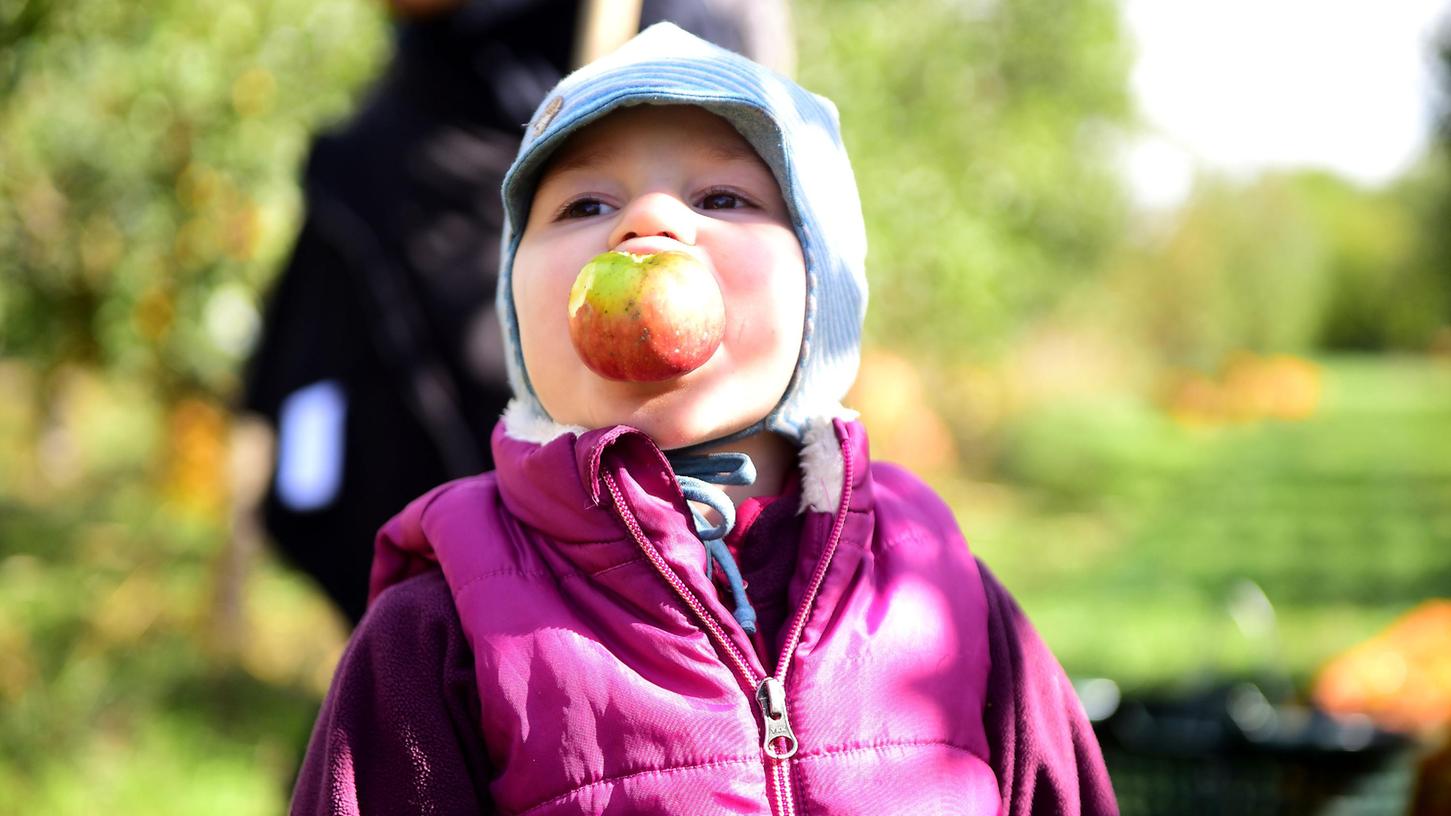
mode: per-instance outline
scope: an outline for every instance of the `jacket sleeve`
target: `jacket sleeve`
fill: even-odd
[[[293,794],[291,815],[354,816],[361,814],[490,814],[495,812],[487,794],[487,757],[479,727],[479,705],[472,656],[442,575],[435,570],[407,580],[381,594],[360,623],[341,660],[319,714]]]
[[[1119,811],[1096,737],[1067,676],[1013,598],[984,565],[980,565],[988,603],[991,665],[984,722],[992,749],[992,764],[999,781],[1003,816],[1034,816],[1050,814],[1069,816],[1116,816]]]

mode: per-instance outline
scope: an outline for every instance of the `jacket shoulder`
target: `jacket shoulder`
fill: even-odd
[[[447,482],[432,489],[412,501],[382,528],[379,536],[392,539],[395,544],[405,549],[417,549],[440,524],[447,524],[458,516],[475,517],[488,513],[498,492],[496,475],[493,471]]]
[[[508,535],[498,497],[497,477],[491,472],[448,482],[429,491],[411,502],[380,529],[375,540],[373,564],[370,575],[370,606],[384,589],[440,564],[442,552],[467,554],[469,562],[500,557],[500,547],[479,547],[481,541],[494,541]]]
[[[871,466],[873,498],[880,528],[893,538],[930,539],[966,549],[966,545],[953,511],[935,490],[905,468],[891,463],[873,462]]]
[[[495,470],[457,479],[439,485],[413,501],[403,512],[406,514],[416,506],[419,515],[435,515],[439,513],[451,513],[466,509],[479,507],[481,500],[487,500],[498,493],[498,479]]]
[[[921,479],[903,466],[894,463],[874,460],[870,466],[875,494],[880,502],[885,491],[887,496],[916,501],[928,500],[938,505],[941,510],[950,512],[945,503],[935,491]]]

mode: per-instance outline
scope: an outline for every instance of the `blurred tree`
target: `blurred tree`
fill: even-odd
[[[1447,278],[1436,263],[1434,247],[1442,230],[1429,228],[1438,198],[1448,187],[1443,162],[1435,155],[1386,189],[1368,190],[1320,170],[1267,174],[1243,183],[1210,177],[1201,178],[1189,202],[1158,230],[1150,230],[1123,254],[1099,293],[1123,331],[1160,362],[1211,369],[1236,351],[1304,354],[1325,350],[1425,350],[1447,320]]]
[[[251,628],[246,654],[222,656],[206,612],[226,516],[227,415],[220,404],[235,387],[239,363],[257,323],[256,295],[292,242],[299,208],[296,180],[309,133],[350,109],[355,88],[372,76],[388,42],[381,4],[356,0],[155,0],[3,0],[0,4],[0,651],[7,655],[0,685],[0,813],[280,813],[296,750],[326,680],[303,680],[330,664],[340,635],[319,602],[267,574],[259,575],[245,613]]]
[[[1436,40],[1437,59],[1432,62],[1437,82],[1432,101],[1436,115],[1435,150],[1428,162],[1434,169],[1434,176],[1439,179],[1429,205],[1424,209],[1423,230],[1428,267],[1436,282],[1440,297],[1438,302],[1442,326],[1438,343],[1443,346],[1451,344],[1451,322],[1451,229],[1446,228],[1451,222],[1451,6],[1442,17]]]
[[[1193,197],[1178,214],[1172,230],[1159,241],[1148,240],[1114,284],[1129,314],[1129,324],[1144,333],[1145,346],[1175,365],[1213,366],[1231,352],[1242,348],[1260,351],[1306,351],[1313,340],[1324,294],[1324,249],[1309,219],[1298,205],[1295,185],[1285,176],[1268,176],[1243,186],[1215,180],[1202,180]]]
[[[992,356],[1028,318],[1054,302],[1069,287],[1094,273],[1120,234],[1124,218],[1122,187],[1111,161],[1117,135],[1131,118],[1127,78],[1131,56],[1115,2],[1108,0],[902,0],[888,4],[862,0],[802,0],[797,3],[803,84],[837,102],[861,189],[870,238],[868,268],[873,287],[868,330],[873,337],[950,358]]]
[[[172,0],[142,4],[110,0],[26,0],[0,10],[0,355],[27,358],[45,372],[75,361],[93,364],[157,388],[162,395],[227,393],[234,385],[236,365],[256,326],[256,290],[272,272],[292,235],[298,206],[295,180],[307,133],[349,108],[352,89],[372,74],[386,42],[381,12],[374,4],[333,0],[241,0],[201,4]]]
[[[1330,248],[1328,268],[1330,296],[1320,323],[1318,346],[1328,350],[1382,351],[1387,350],[1425,351],[1440,330],[1451,322],[1451,246],[1446,243],[1446,216],[1451,214],[1451,176],[1444,156],[1432,152],[1386,190],[1358,191],[1342,181],[1327,177],[1312,177],[1302,186],[1311,215]]]

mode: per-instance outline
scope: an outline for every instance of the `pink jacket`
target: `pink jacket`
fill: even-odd
[[[413,503],[381,531],[373,575],[373,594],[437,562],[442,567],[475,659],[482,731],[493,775],[489,793],[501,812],[519,814],[704,812],[743,813],[999,813],[999,794],[983,724],[988,669],[987,607],[981,575],[947,508],[931,491],[898,467],[869,464],[861,426],[837,421],[807,442],[824,464],[806,468],[807,496],[822,506],[808,508],[790,600],[796,611],[781,633],[776,669],[770,676],[706,577],[705,555],[665,458],[648,437],[624,427],[561,436],[539,445],[495,431],[496,472],[444,485]]]

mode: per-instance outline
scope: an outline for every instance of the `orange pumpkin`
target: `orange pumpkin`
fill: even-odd
[[[1356,646],[1329,662],[1318,676],[1313,693],[1315,701],[1330,712],[1367,714],[1384,728],[1426,734],[1451,725],[1451,600],[1434,600],[1419,605],[1374,638]]]

